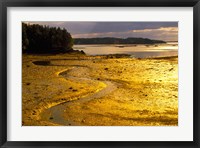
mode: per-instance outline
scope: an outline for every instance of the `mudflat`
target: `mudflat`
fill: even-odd
[[[178,126],[178,57],[151,58],[141,59],[131,58],[127,56],[120,56],[116,55],[110,56],[89,56],[76,54],[40,55],[28,55],[24,54],[22,62],[22,126],[43,126],[47,125],[68,126],[73,126],[77,125],[84,126]]]

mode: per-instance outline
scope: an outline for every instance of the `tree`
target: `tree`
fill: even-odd
[[[27,30],[26,27],[27,27],[23,22],[22,25],[22,51],[23,53],[27,51],[26,50],[29,44],[29,41],[27,37],[26,30]]]
[[[73,44],[73,40],[70,34],[66,29],[61,29],[59,26],[58,28],[54,27],[44,26],[36,24],[31,25],[23,23],[22,24],[22,47],[23,53],[63,53],[67,52],[72,49]]]

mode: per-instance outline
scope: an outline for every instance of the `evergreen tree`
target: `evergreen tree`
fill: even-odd
[[[31,25],[23,23],[22,24],[22,49],[23,53],[64,53],[69,51],[72,50],[73,42],[73,40],[70,34],[71,33],[68,33],[66,29],[61,29],[60,27],[56,28],[56,27],[43,26],[36,24]]]

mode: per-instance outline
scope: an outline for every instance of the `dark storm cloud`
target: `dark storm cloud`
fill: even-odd
[[[83,33],[92,33],[109,32],[120,32],[132,30],[151,29],[156,29],[162,27],[177,27],[179,23],[175,22],[38,22],[36,23],[48,25],[50,26],[66,28],[69,32],[78,34]]]
[[[58,27],[65,28],[71,33],[73,37],[103,37],[107,36],[114,37],[124,37],[122,38],[131,37],[145,37],[157,39],[161,39],[168,40],[172,39],[173,40],[177,40],[177,33],[175,33],[170,31],[169,30],[166,35],[166,31],[159,28],[177,28],[178,26],[178,22],[29,22],[43,25],[47,25],[53,27]],[[135,29],[135,31],[140,30],[145,30],[147,31],[138,32],[134,32]]]

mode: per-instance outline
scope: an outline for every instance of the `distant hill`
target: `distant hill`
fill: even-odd
[[[154,40],[146,38],[124,38],[126,39],[120,38],[105,37],[103,38],[74,38],[74,44],[78,45],[81,44],[151,44],[166,43],[165,41],[159,40]]]

